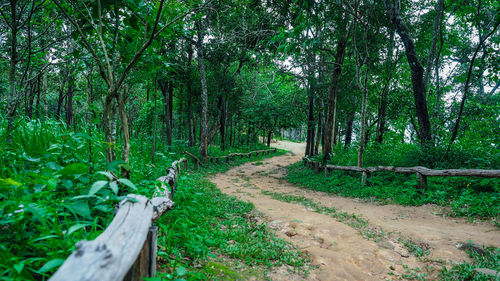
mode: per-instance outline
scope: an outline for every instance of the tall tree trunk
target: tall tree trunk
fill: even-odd
[[[424,82],[424,70],[418,58],[413,40],[406,25],[401,19],[398,2],[394,6],[393,0],[386,0],[385,2],[387,11],[390,16],[398,34],[402,41],[405,48],[406,56],[410,67],[416,113],[419,127],[419,134],[421,138],[421,143],[425,145],[427,144],[432,140],[431,127],[427,105],[426,98],[426,90]]]
[[[224,151],[226,147],[226,109],[225,100],[223,96],[221,94],[218,99],[218,105],[220,112],[220,128],[221,146],[221,150]]]
[[[433,36],[430,53],[428,59],[425,71],[424,78],[424,84],[427,89],[428,82],[430,78],[431,74],[432,67],[436,51],[438,38],[439,34],[439,31],[441,23],[441,18],[443,13],[444,7],[444,0],[438,0],[436,4],[435,12],[436,12],[433,25],[433,31],[432,36]]]
[[[106,146],[106,161],[109,163],[117,159],[114,152],[114,148],[115,144],[113,134],[113,122],[116,131],[116,122],[113,117],[114,113],[113,106],[114,108],[113,101],[116,95],[116,91],[114,88],[110,88],[105,98],[103,114],[103,126],[105,138]]]
[[[173,126],[173,98],[174,84],[172,80],[171,80],[169,84],[168,93],[168,114],[168,122],[166,122],[167,127],[166,132],[167,130],[167,145],[171,145],[172,144]]]
[[[12,135],[9,133],[12,131],[14,124],[14,120],[18,105],[18,101],[16,89],[17,85],[16,76],[16,69],[18,61],[17,52],[17,35],[18,31],[17,6],[17,1],[10,1],[11,22],[10,25],[11,29],[10,44],[11,42],[10,51],[10,57],[9,80],[9,91],[7,107],[7,125],[6,140],[8,144],[12,144]]]
[[[317,126],[316,139],[314,147],[313,155],[317,155],[319,152],[319,147],[321,139],[323,129],[323,125],[322,118],[323,120],[322,113],[323,109],[321,108],[323,107],[322,104],[323,102],[321,101],[319,106],[318,107],[318,119]],[[318,98],[317,100],[319,101],[320,99]]]
[[[155,162],[156,139],[157,129],[157,101],[156,92],[155,90],[153,94],[154,102],[154,111],[153,130],[152,148],[151,155],[151,159],[153,166]],[[149,93],[149,88],[148,91]]]
[[[73,104],[74,84],[74,80],[70,78],[69,80],[68,87],[68,91],[66,95],[66,109],[65,116],[66,124],[69,129],[73,123]]]
[[[89,75],[86,77],[87,79],[88,96],[87,103],[87,114],[86,119],[88,127],[88,133],[89,137],[88,141],[89,157],[89,173],[92,173],[93,165],[93,161],[92,140],[92,128],[93,130],[92,121],[92,117],[93,113],[91,107],[92,109],[93,99],[93,86],[92,79],[93,69],[93,65],[91,65],[89,71]],[[46,75],[43,75],[44,79],[46,79]],[[46,112],[45,115],[43,116],[46,116]]]
[[[208,122],[207,118],[208,110],[208,93],[206,77],[204,57],[203,42],[204,37],[203,33],[202,21],[198,20],[196,24],[197,28],[197,43],[196,41],[198,65],[200,75],[201,85],[201,105],[200,128],[200,143],[199,150],[201,158],[205,161],[207,156],[208,138]]]
[[[330,84],[328,91],[328,97],[327,114],[325,130],[325,134],[323,146],[323,161],[327,162],[326,161],[330,159],[330,155],[332,151],[333,141],[334,128],[336,121],[336,102],[338,91],[340,77],[342,70],[348,37],[347,26],[349,20],[347,16],[344,16],[340,23],[340,37],[337,43],[337,50],[336,50],[334,67]]]
[[[314,154],[314,135],[315,131],[314,112],[314,99],[312,85],[309,85],[308,94],[308,122],[306,148],[305,156],[313,156]],[[314,80],[314,77],[310,78]]]
[[[130,149],[129,136],[128,120],[125,108],[128,96],[127,90],[127,86],[125,84],[123,87],[123,95],[120,96],[119,94],[116,95],[121,123],[123,137],[122,156],[122,160],[128,164],[129,164],[129,153]],[[130,165],[122,165],[121,168],[122,178],[130,178]]]
[[[353,125],[355,114],[353,111],[348,117],[347,121],[346,122],[346,132],[344,144],[344,149],[346,149],[350,146],[352,139]]]
[[[382,143],[385,130],[386,117],[387,97],[389,91],[391,79],[392,79],[394,70],[393,65],[393,53],[395,44],[394,37],[395,33],[394,29],[391,29],[390,34],[390,38],[387,47],[387,57],[385,63],[385,70],[386,75],[388,75],[381,93],[378,110],[378,119],[376,133],[376,140],[378,143]]]
[[[269,132],[268,130],[267,139],[267,146],[270,147],[272,136],[272,132],[273,132],[271,129]]]
[[[41,115],[40,104],[41,100],[41,74],[39,74],[38,76],[37,74],[36,84],[37,92],[36,90],[37,95],[36,100],[35,109],[37,117],[38,118],[40,119]]]

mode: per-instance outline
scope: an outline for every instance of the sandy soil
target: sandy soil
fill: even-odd
[[[248,163],[231,169],[225,173],[217,175],[212,181],[225,193],[253,203],[258,211],[262,213],[270,226],[276,230],[279,236],[293,243],[300,250],[309,254],[313,265],[319,267],[310,273],[306,280],[399,280],[406,275],[426,273],[428,279],[434,279],[442,267],[469,259],[467,255],[455,246],[460,242],[472,241],[477,245],[493,246],[500,247],[500,231],[489,223],[483,222],[470,223],[463,219],[444,217],[440,215],[441,207],[433,205],[414,207],[405,207],[397,205],[379,205],[299,188],[287,182],[283,178],[286,172],[285,166],[301,160],[305,149],[305,145],[291,142],[277,142],[273,146],[291,151],[292,153],[267,159],[259,163]],[[370,228],[381,230],[386,234],[383,239],[377,241],[363,237],[357,230],[326,215],[317,213],[301,205],[274,200],[270,196],[262,194],[263,190],[306,197],[323,206],[335,208],[339,210],[358,215],[369,220]],[[409,254],[399,239],[410,239],[430,251],[429,255],[419,258]],[[303,280],[304,276],[299,276],[281,269],[271,272],[272,280]]]

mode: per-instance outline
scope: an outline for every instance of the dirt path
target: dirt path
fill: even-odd
[[[306,145],[288,142],[279,142],[273,146],[286,149],[294,153],[267,159],[259,163],[249,163],[233,168],[226,173],[217,175],[213,180],[223,192],[253,203],[258,211],[263,213],[270,226],[276,229],[279,236],[290,241],[302,251],[309,253],[313,264],[319,267],[308,276],[308,280],[398,280],[405,275],[426,273],[428,279],[434,279],[442,267],[468,259],[467,255],[456,247],[457,243],[471,240],[477,245],[495,246],[500,248],[500,233],[497,228],[487,223],[470,223],[462,219],[445,218],[439,215],[440,210],[439,206],[429,205],[418,207],[405,207],[397,205],[379,205],[363,202],[359,200],[333,196],[325,193],[298,188],[282,179],[286,171],[285,166],[301,160]],[[369,227],[385,234],[376,239],[364,237],[354,228],[336,220],[331,216],[318,213],[299,204],[288,203],[273,199],[262,191],[300,196],[310,199],[319,205],[358,215],[369,220]],[[413,241],[424,249],[428,247],[430,254],[419,259],[409,253],[399,238]],[[300,280],[304,278],[282,271],[271,273],[272,280]]]

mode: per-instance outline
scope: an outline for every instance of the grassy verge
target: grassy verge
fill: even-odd
[[[500,215],[500,179],[482,179],[451,177],[434,177],[428,178],[428,190],[420,194],[417,189],[417,179],[413,176],[403,175],[387,172],[374,173],[368,180],[366,185],[361,185],[359,173],[338,171],[329,172],[326,176],[322,173],[317,173],[299,162],[288,167],[287,180],[302,187],[319,191],[331,193],[347,197],[360,198],[381,203],[393,203],[414,206],[431,203],[443,206],[446,215],[474,218],[489,219],[496,223]]]
[[[179,178],[179,187],[175,197],[176,207],[161,218],[159,224],[161,230],[159,243],[162,272],[156,280],[174,280],[178,279],[199,280],[243,280],[253,278],[260,280],[267,278],[266,271],[274,267],[285,265],[290,269],[305,274],[308,260],[300,251],[293,249],[292,245],[276,237],[268,227],[257,218],[253,205],[238,200],[219,191],[216,186],[207,179],[211,174],[227,170],[230,166],[245,162],[257,160],[263,156],[251,159],[241,159],[229,164],[213,165],[197,173],[190,173],[183,175]]]

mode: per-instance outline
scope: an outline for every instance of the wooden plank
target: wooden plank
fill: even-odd
[[[433,176],[447,177],[448,176],[466,176],[470,177],[472,176],[479,177],[492,178],[496,178],[500,177],[500,170],[469,169],[451,169],[437,170],[431,169],[424,167],[419,166],[413,167],[402,167],[384,166],[368,167],[362,168],[355,166],[348,166],[326,165],[327,170],[340,170],[345,171],[364,172],[368,172],[370,173],[384,171],[407,174],[413,174],[418,173],[424,176],[432,177]]]
[[[80,280],[121,281],[134,263],[137,257],[141,251],[146,240],[151,223],[151,218],[153,214],[153,204],[144,196],[131,194],[127,196],[136,202],[125,199],[120,202],[119,208],[114,218],[110,224],[102,234],[92,241],[81,241],[77,243],[76,249],[66,260],[63,264],[49,280],[54,281]]]

